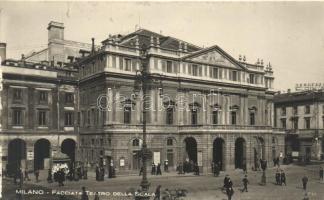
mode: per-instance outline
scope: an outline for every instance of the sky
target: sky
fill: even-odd
[[[0,7],[1,11],[0,18],[0,42],[7,42],[7,58],[20,58],[22,54],[26,54],[34,49],[47,48],[47,26],[50,21],[56,21],[63,22],[65,27],[64,39],[91,43],[91,37],[95,38],[97,44],[107,38],[109,34],[125,34],[135,31],[137,26],[184,40],[202,47],[217,45],[236,59],[240,54],[246,56],[247,62],[256,63],[257,59],[262,59],[266,63],[270,62],[274,70],[275,82],[274,86],[276,90],[294,89],[296,83],[324,83],[324,2],[121,2],[1,2]]]

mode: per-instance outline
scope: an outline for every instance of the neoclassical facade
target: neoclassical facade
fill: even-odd
[[[249,169],[261,158],[269,161],[278,156],[284,147],[283,132],[278,129],[273,129],[274,110],[273,105],[273,73],[270,63],[266,68],[261,61],[256,64],[250,64],[245,61],[245,57],[236,60],[219,47],[202,48],[172,37],[162,35],[143,29],[124,36],[119,35],[111,36],[103,42],[100,50],[91,52],[89,56],[82,58],[75,64],[79,70],[80,114],[80,147],[79,152],[83,161],[96,162],[100,156],[108,162],[113,162],[119,173],[138,170],[141,164],[139,151],[142,143],[142,105],[143,97],[141,92],[136,91],[137,86],[136,75],[143,66],[140,56],[141,47],[144,43],[148,47],[146,64],[148,72],[152,78],[148,93],[144,99],[148,101],[147,118],[148,146],[153,155],[150,161],[156,163],[163,163],[166,159],[173,168],[179,163],[188,160],[198,164],[205,173],[210,172],[211,162],[220,162],[223,170],[241,168],[245,162]]]

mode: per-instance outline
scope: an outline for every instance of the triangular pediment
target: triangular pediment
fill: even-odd
[[[202,63],[206,64],[215,65],[233,68],[240,68],[240,69],[244,68],[243,66],[238,63],[235,59],[230,56],[225,52],[221,49],[219,47],[215,46],[192,54],[185,57],[185,60],[190,61]]]

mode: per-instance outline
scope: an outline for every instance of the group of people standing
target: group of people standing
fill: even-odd
[[[29,176],[29,171],[27,167],[23,170],[22,168],[18,168],[17,171],[16,169],[13,175],[13,181],[15,185],[20,184],[18,185],[22,186],[24,181],[31,181],[30,177]],[[37,182],[39,182],[39,170],[37,169],[34,170],[35,180]],[[6,175],[5,173],[4,175]],[[19,183],[18,181],[19,179]]]
[[[187,159],[184,163],[180,162],[177,166],[176,171],[179,173],[177,174],[182,174],[194,172],[195,175],[200,175],[200,172],[198,164],[192,161],[187,161]]]
[[[277,185],[281,185],[282,187],[283,183],[286,187],[286,176],[284,170],[277,168],[275,176],[276,184]]]
[[[156,166],[155,164],[153,161],[151,171],[151,175],[162,175],[161,166],[161,165],[159,162]]]

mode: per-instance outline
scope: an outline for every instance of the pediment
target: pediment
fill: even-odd
[[[186,57],[186,60],[196,62],[208,64],[213,65],[223,66],[233,68],[241,68],[239,69],[245,68],[239,64],[235,59],[230,56],[225,52],[218,47],[216,46],[217,47],[210,48],[190,55]]]

